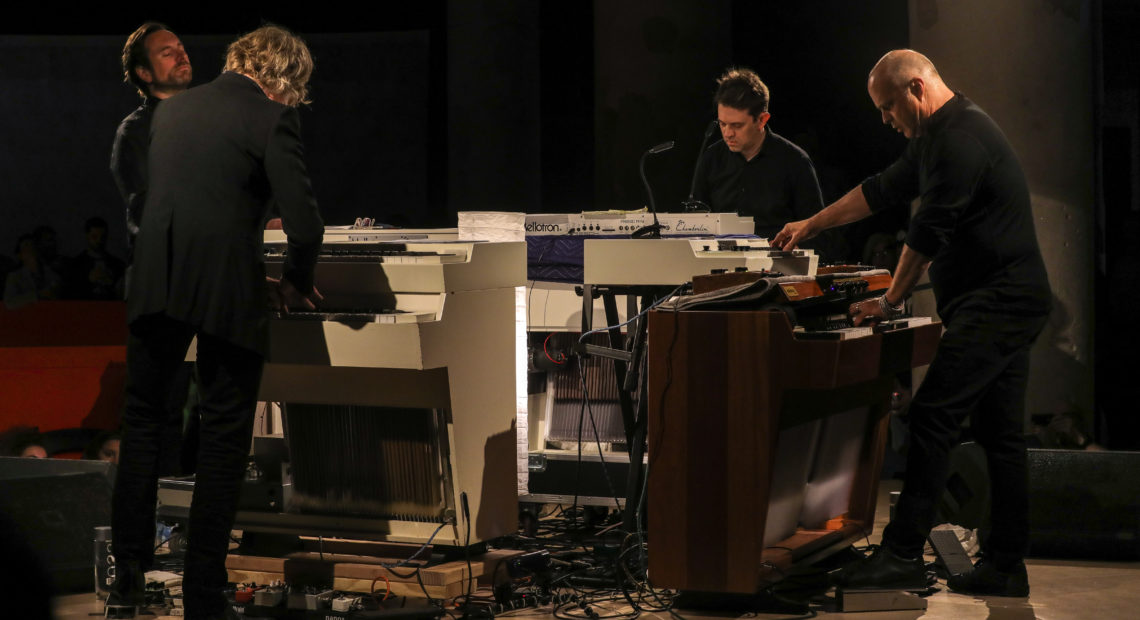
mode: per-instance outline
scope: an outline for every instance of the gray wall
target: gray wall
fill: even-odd
[[[910,0],[911,46],[929,56],[951,87],[960,90],[986,110],[1002,128],[1020,158],[1029,183],[1038,236],[1054,293],[1055,312],[1032,353],[1032,370],[1027,408],[1029,413],[1045,413],[1076,409],[1091,416],[1093,401],[1093,344],[1094,131],[1090,0]]]

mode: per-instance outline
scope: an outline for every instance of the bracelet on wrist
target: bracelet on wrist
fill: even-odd
[[[897,318],[903,314],[905,309],[905,300],[901,301],[897,304],[891,304],[888,300],[886,294],[884,294],[878,298],[879,307],[886,319],[893,319]]]

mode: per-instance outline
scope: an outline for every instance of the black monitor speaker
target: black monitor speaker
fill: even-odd
[[[115,467],[108,462],[0,457],[0,509],[5,515],[4,546],[21,553],[30,550],[34,557],[23,557],[18,563],[41,568],[49,574],[54,593],[94,592],[94,527],[110,525],[112,481]]]

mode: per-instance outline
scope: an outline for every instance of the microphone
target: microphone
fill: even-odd
[[[661,226],[658,220],[654,199],[651,187],[646,177],[644,168],[646,159],[649,155],[661,153],[669,150],[674,147],[674,141],[669,141],[654,146],[649,149],[641,156],[639,164],[639,170],[642,181],[646,189],[648,196],[650,210],[653,216],[654,223],[640,228],[631,234],[631,238],[661,238]]]
[[[682,204],[684,211],[689,212],[707,212],[712,211],[710,207],[701,201],[694,198],[696,182],[702,160],[709,140],[713,134],[719,127],[719,119],[714,119],[709,125],[705,132],[694,167],[689,196]]]

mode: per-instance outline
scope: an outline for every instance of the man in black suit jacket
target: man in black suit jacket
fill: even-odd
[[[128,299],[128,383],[120,464],[113,502],[113,539],[119,574],[109,608],[128,617],[141,602],[142,576],[152,560],[158,443],[166,390],[192,339],[197,336],[197,361],[201,395],[201,430],[195,490],[190,512],[183,591],[187,618],[208,619],[233,616],[222,594],[227,578],[224,562],[251,440],[254,409],[267,340],[269,293],[277,305],[314,306],[313,271],[324,231],[304,165],[296,105],[303,103],[313,62],[303,40],[280,28],[268,25],[238,39],[228,48],[225,72],[215,80],[168,100],[155,113],[151,133],[148,197],[136,245],[134,279]],[[278,207],[290,243],[281,281],[266,280],[261,237],[271,202]]]
[[[164,25],[158,22],[145,22],[129,36],[122,52],[122,64],[125,81],[135,86],[144,103],[121,121],[113,143],[110,167],[113,177],[126,205],[126,218],[129,248],[133,248],[146,198],[147,176],[146,165],[151,122],[155,109],[163,100],[185,91],[189,87],[192,77],[192,68],[187,54],[179,38]]]

